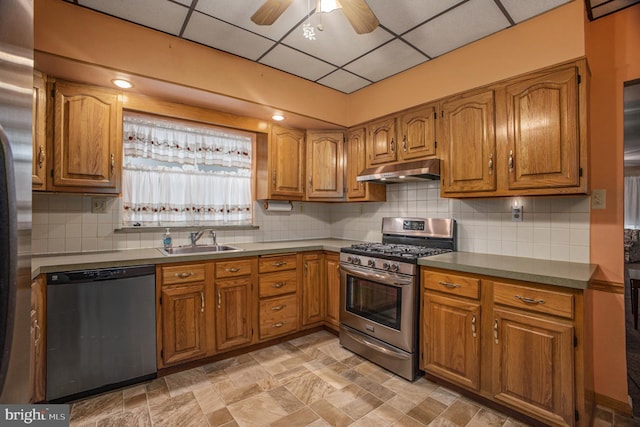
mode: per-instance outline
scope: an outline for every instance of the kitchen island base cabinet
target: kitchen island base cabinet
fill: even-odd
[[[443,380],[462,389],[551,426],[590,426],[592,393],[588,387],[592,382],[586,342],[591,342],[583,323],[584,297],[582,290],[437,269],[422,267],[421,282],[422,295],[421,332],[421,367],[430,379]]]

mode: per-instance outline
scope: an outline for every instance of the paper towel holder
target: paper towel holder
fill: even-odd
[[[264,200],[263,207],[266,212],[292,212],[293,208],[293,205],[291,201],[271,200]]]

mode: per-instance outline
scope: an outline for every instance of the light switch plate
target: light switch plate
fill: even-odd
[[[598,209],[606,209],[606,189],[596,189],[592,190],[591,197],[591,208],[595,210]]]
[[[515,222],[522,222],[523,220],[523,210],[522,206],[517,206],[519,207],[512,207],[512,221]]]

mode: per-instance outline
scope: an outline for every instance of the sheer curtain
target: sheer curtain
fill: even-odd
[[[252,223],[251,169],[252,138],[246,135],[202,126],[189,125],[138,115],[126,114],[123,121],[124,153],[125,158],[123,174],[123,225],[198,225]]]
[[[624,178],[624,228],[640,228],[640,176],[630,176]]]

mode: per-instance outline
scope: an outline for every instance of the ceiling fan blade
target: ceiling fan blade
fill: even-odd
[[[363,34],[372,32],[380,24],[377,18],[364,0],[339,0],[339,2],[342,6],[343,13],[358,34]]]
[[[289,6],[293,0],[266,0],[262,6],[251,16],[251,21],[258,25],[270,25],[274,23],[280,16]]]

